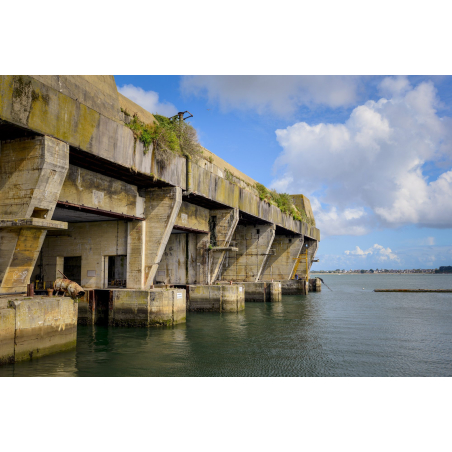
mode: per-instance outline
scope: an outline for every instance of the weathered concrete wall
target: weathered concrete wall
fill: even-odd
[[[66,142],[72,146],[130,169],[147,177],[160,179],[172,185],[186,189],[186,159],[174,155],[169,163],[163,166],[158,163],[153,148],[146,153],[141,142],[135,142],[132,131],[123,124],[109,117],[114,115],[88,101],[81,103],[58,89],[56,82],[43,83],[36,78],[25,76],[0,76],[0,118],[42,134],[50,135]],[[279,209],[260,200],[249,185],[240,186],[227,180],[223,177],[193,163],[192,168],[192,182],[193,192],[229,207],[236,208],[290,230],[320,240],[319,229],[297,221],[288,215],[282,213]],[[98,110],[102,110],[105,114],[101,114]]]
[[[14,352],[15,346],[14,342],[15,336],[15,309],[7,309],[7,304],[0,299],[0,365],[14,362]]]
[[[216,312],[237,312],[245,309],[245,290],[243,284],[237,285],[206,285],[188,286],[189,294],[188,311]]]
[[[51,219],[55,206],[69,166],[69,150],[67,144],[49,137],[38,137],[33,139],[17,140],[0,143],[0,218],[32,218],[35,209],[46,210],[47,219]]]
[[[41,297],[27,298],[21,297],[19,298],[8,298],[8,307],[5,307],[4,300],[0,301],[0,363],[22,361],[73,348],[76,344],[78,304],[68,297]]]
[[[315,220],[311,205],[309,199],[305,196],[301,194],[296,194],[298,195],[291,195],[292,200],[294,204],[300,211],[304,211],[309,219],[315,227]]]
[[[248,225],[247,226],[238,224],[236,228],[232,241],[234,245],[238,248],[238,252],[232,251],[228,251],[225,258],[220,279],[228,281],[245,281],[249,282],[258,280],[261,274],[264,263],[267,259],[275,236],[275,226],[271,224],[254,226]]]
[[[51,232],[46,238],[42,247],[42,261],[40,255],[33,270],[32,281],[41,270],[41,260],[43,265],[42,272],[45,281],[50,282],[61,276],[57,270],[64,271],[57,264],[63,257],[81,256],[81,285],[85,288],[104,288],[106,280],[106,260],[108,256],[127,255],[127,240],[128,224],[123,221],[107,221],[102,222],[69,223],[68,230],[63,232]]]
[[[99,174],[85,169],[70,165],[60,193],[57,200],[71,203],[129,215],[142,217],[144,214],[144,199],[138,195],[137,187],[110,177]]]
[[[208,209],[183,201],[176,219],[175,224],[177,226],[193,229],[200,231],[204,231],[209,232],[209,218],[210,212]]]
[[[115,121],[119,121],[120,103],[114,76],[108,75],[34,75],[33,78],[53,89],[69,97]]]
[[[149,290],[111,290],[111,302],[109,324],[113,326],[140,326],[171,325],[185,322],[186,318],[186,301],[185,290],[181,289],[153,289]]]
[[[48,228],[52,228],[52,217],[56,204],[69,164],[69,150],[67,144],[49,137],[38,137],[33,139],[19,140],[0,143],[0,220],[13,219],[28,219],[33,218],[44,220],[39,227],[29,224],[14,228],[0,228],[0,292],[17,292],[24,291],[28,283]],[[67,227],[62,223],[58,222],[54,227]]]
[[[158,268],[155,279],[155,283],[174,284],[186,284],[187,280],[187,239],[189,238],[189,234],[182,233],[184,234],[171,234],[166,247],[161,261]]]
[[[91,107],[72,98],[54,87],[53,83],[45,84],[35,78],[28,76],[9,76],[1,75],[0,80],[0,118],[39,133],[52,136],[67,143],[72,146],[149,176],[161,179],[173,185],[185,188],[186,170],[186,160],[176,155],[164,168],[157,164],[152,148],[145,154],[142,142],[135,142],[132,131],[122,123],[105,115],[105,110],[88,102]],[[120,113],[119,107],[116,114],[118,118]],[[92,107],[102,110],[101,113]]]
[[[231,165],[231,164],[221,158],[207,149],[203,147],[203,157],[204,157],[201,161],[200,166],[217,175],[224,178],[226,176],[224,172],[229,171],[230,177],[234,177],[238,182],[241,180],[250,187],[255,185],[256,181],[247,175]]]
[[[260,279],[262,281],[272,281],[270,280],[281,281],[286,280],[290,278],[296,262],[295,259],[298,257],[303,245],[303,239],[296,236],[292,237],[280,235],[276,235],[271,248],[275,252],[269,256],[264,266]]]
[[[254,191],[243,188],[193,163],[192,168],[192,184],[194,192],[230,207],[238,207],[238,209],[249,214],[275,224],[296,233],[306,235],[320,241],[320,233],[318,229],[303,222],[295,220],[289,215],[282,213],[280,209],[261,200],[256,195]]]

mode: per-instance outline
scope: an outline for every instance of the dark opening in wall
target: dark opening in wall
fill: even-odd
[[[48,209],[36,208],[38,207],[34,208],[33,212],[31,216],[33,218],[37,218],[44,219],[46,218],[48,213]]]
[[[108,287],[126,287],[126,278],[127,256],[125,255],[118,255],[114,256],[108,256]]]
[[[68,279],[75,282],[81,286],[81,255],[76,257],[64,257],[63,273]]]
[[[217,217],[215,216],[211,216],[209,219],[210,242],[210,244],[213,246],[217,246],[216,233]]]

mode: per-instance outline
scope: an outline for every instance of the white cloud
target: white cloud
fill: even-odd
[[[435,110],[439,103],[434,86],[431,82],[424,82],[413,88],[405,77],[385,78],[380,85],[380,91],[393,96],[375,101],[369,101],[355,108],[344,124],[323,123],[312,125],[302,122],[276,131],[277,140],[284,150],[275,162],[275,169],[284,172],[271,183],[276,188],[292,193],[303,193],[313,200],[317,223],[323,235],[362,234],[377,225],[395,227],[410,223],[424,226],[441,228],[452,227],[452,120],[447,117],[440,117]],[[424,165],[428,162],[440,175],[429,180]]]
[[[283,116],[291,114],[299,107],[303,105],[311,106],[315,104],[321,104],[333,108],[352,105],[357,99],[357,92],[360,82],[358,77],[346,76],[275,76],[253,75],[239,75],[235,76],[186,76],[182,78],[181,89],[183,93],[206,97],[210,102],[217,103],[224,112],[232,109],[255,110],[260,114],[270,112]]]
[[[137,87],[131,84],[127,84],[121,87],[118,87],[118,91],[125,96],[151,113],[155,113],[169,117],[177,114],[178,110],[174,105],[168,102],[159,102],[159,93],[152,91],[144,91],[141,87]]]
[[[363,250],[357,245],[354,251],[346,250],[344,254],[351,255],[361,256],[359,257],[365,258],[369,255],[373,255],[376,256],[376,260],[381,262],[385,261],[392,260],[399,262],[400,258],[389,248],[385,248],[379,244],[375,244],[367,250]]]
[[[411,88],[408,78],[405,76],[396,76],[394,77],[387,77],[380,82],[379,87],[379,93],[384,97],[388,98],[403,94]]]

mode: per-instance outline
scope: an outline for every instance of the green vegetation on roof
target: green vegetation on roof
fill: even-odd
[[[311,218],[307,216],[306,212],[302,209],[298,209],[293,203],[290,195],[286,193],[279,193],[275,190],[269,190],[263,185],[259,183],[256,183],[255,187],[258,192],[260,199],[268,203],[269,204],[277,206],[282,212],[292,216],[296,220],[305,222],[311,226],[315,226],[315,222]]]
[[[177,116],[170,118],[156,114],[154,116],[158,123],[150,124],[146,124],[139,119],[138,115],[134,114],[130,122],[124,124],[133,131],[135,139],[141,142],[144,147],[144,153],[147,153],[152,143],[156,154],[156,159],[162,163],[168,163],[172,155],[176,155],[188,157],[196,161],[202,156],[202,151],[197,136],[196,130],[188,123]],[[131,116],[126,110],[121,109],[125,116]]]

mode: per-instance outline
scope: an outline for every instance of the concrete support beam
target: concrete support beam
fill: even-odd
[[[48,229],[67,228],[67,223],[55,222],[51,220],[69,165],[69,146],[65,143],[50,137],[31,138],[0,143],[0,218],[2,227],[0,231],[0,293],[25,291]]]
[[[273,250],[274,254],[269,255],[262,272],[260,278],[261,281],[269,281],[273,280],[278,281],[288,280],[291,276],[296,262],[295,259],[298,257],[303,246],[303,237],[297,236],[276,235],[271,248]]]
[[[229,247],[239,219],[239,213],[238,209],[223,209],[219,210],[212,210],[210,213],[211,232],[210,243],[213,247],[219,247],[224,248]],[[226,255],[227,251],[223,250],[210,250],[208,255],[209,275],[208,284],[213,284],[218,279],[223,262]]]
[[[264,265],[268,258],[275,235],[275,224],[256,225],[258,226],[238,224],[232,241],[234,241],[238,250],[237,252],[231,251],[228,252],[223,265],[221,279],[228,281],[235,281],[254,282],[258,281],[262,272]]]
[[[154,188],[146,190],[144,212],[145,222],[133,221],[129,227],[128,242],[127,289],[147,289],[153,284],[156,273],[177,217],[182,201],[182,190],[178,186],[168,188]]]

